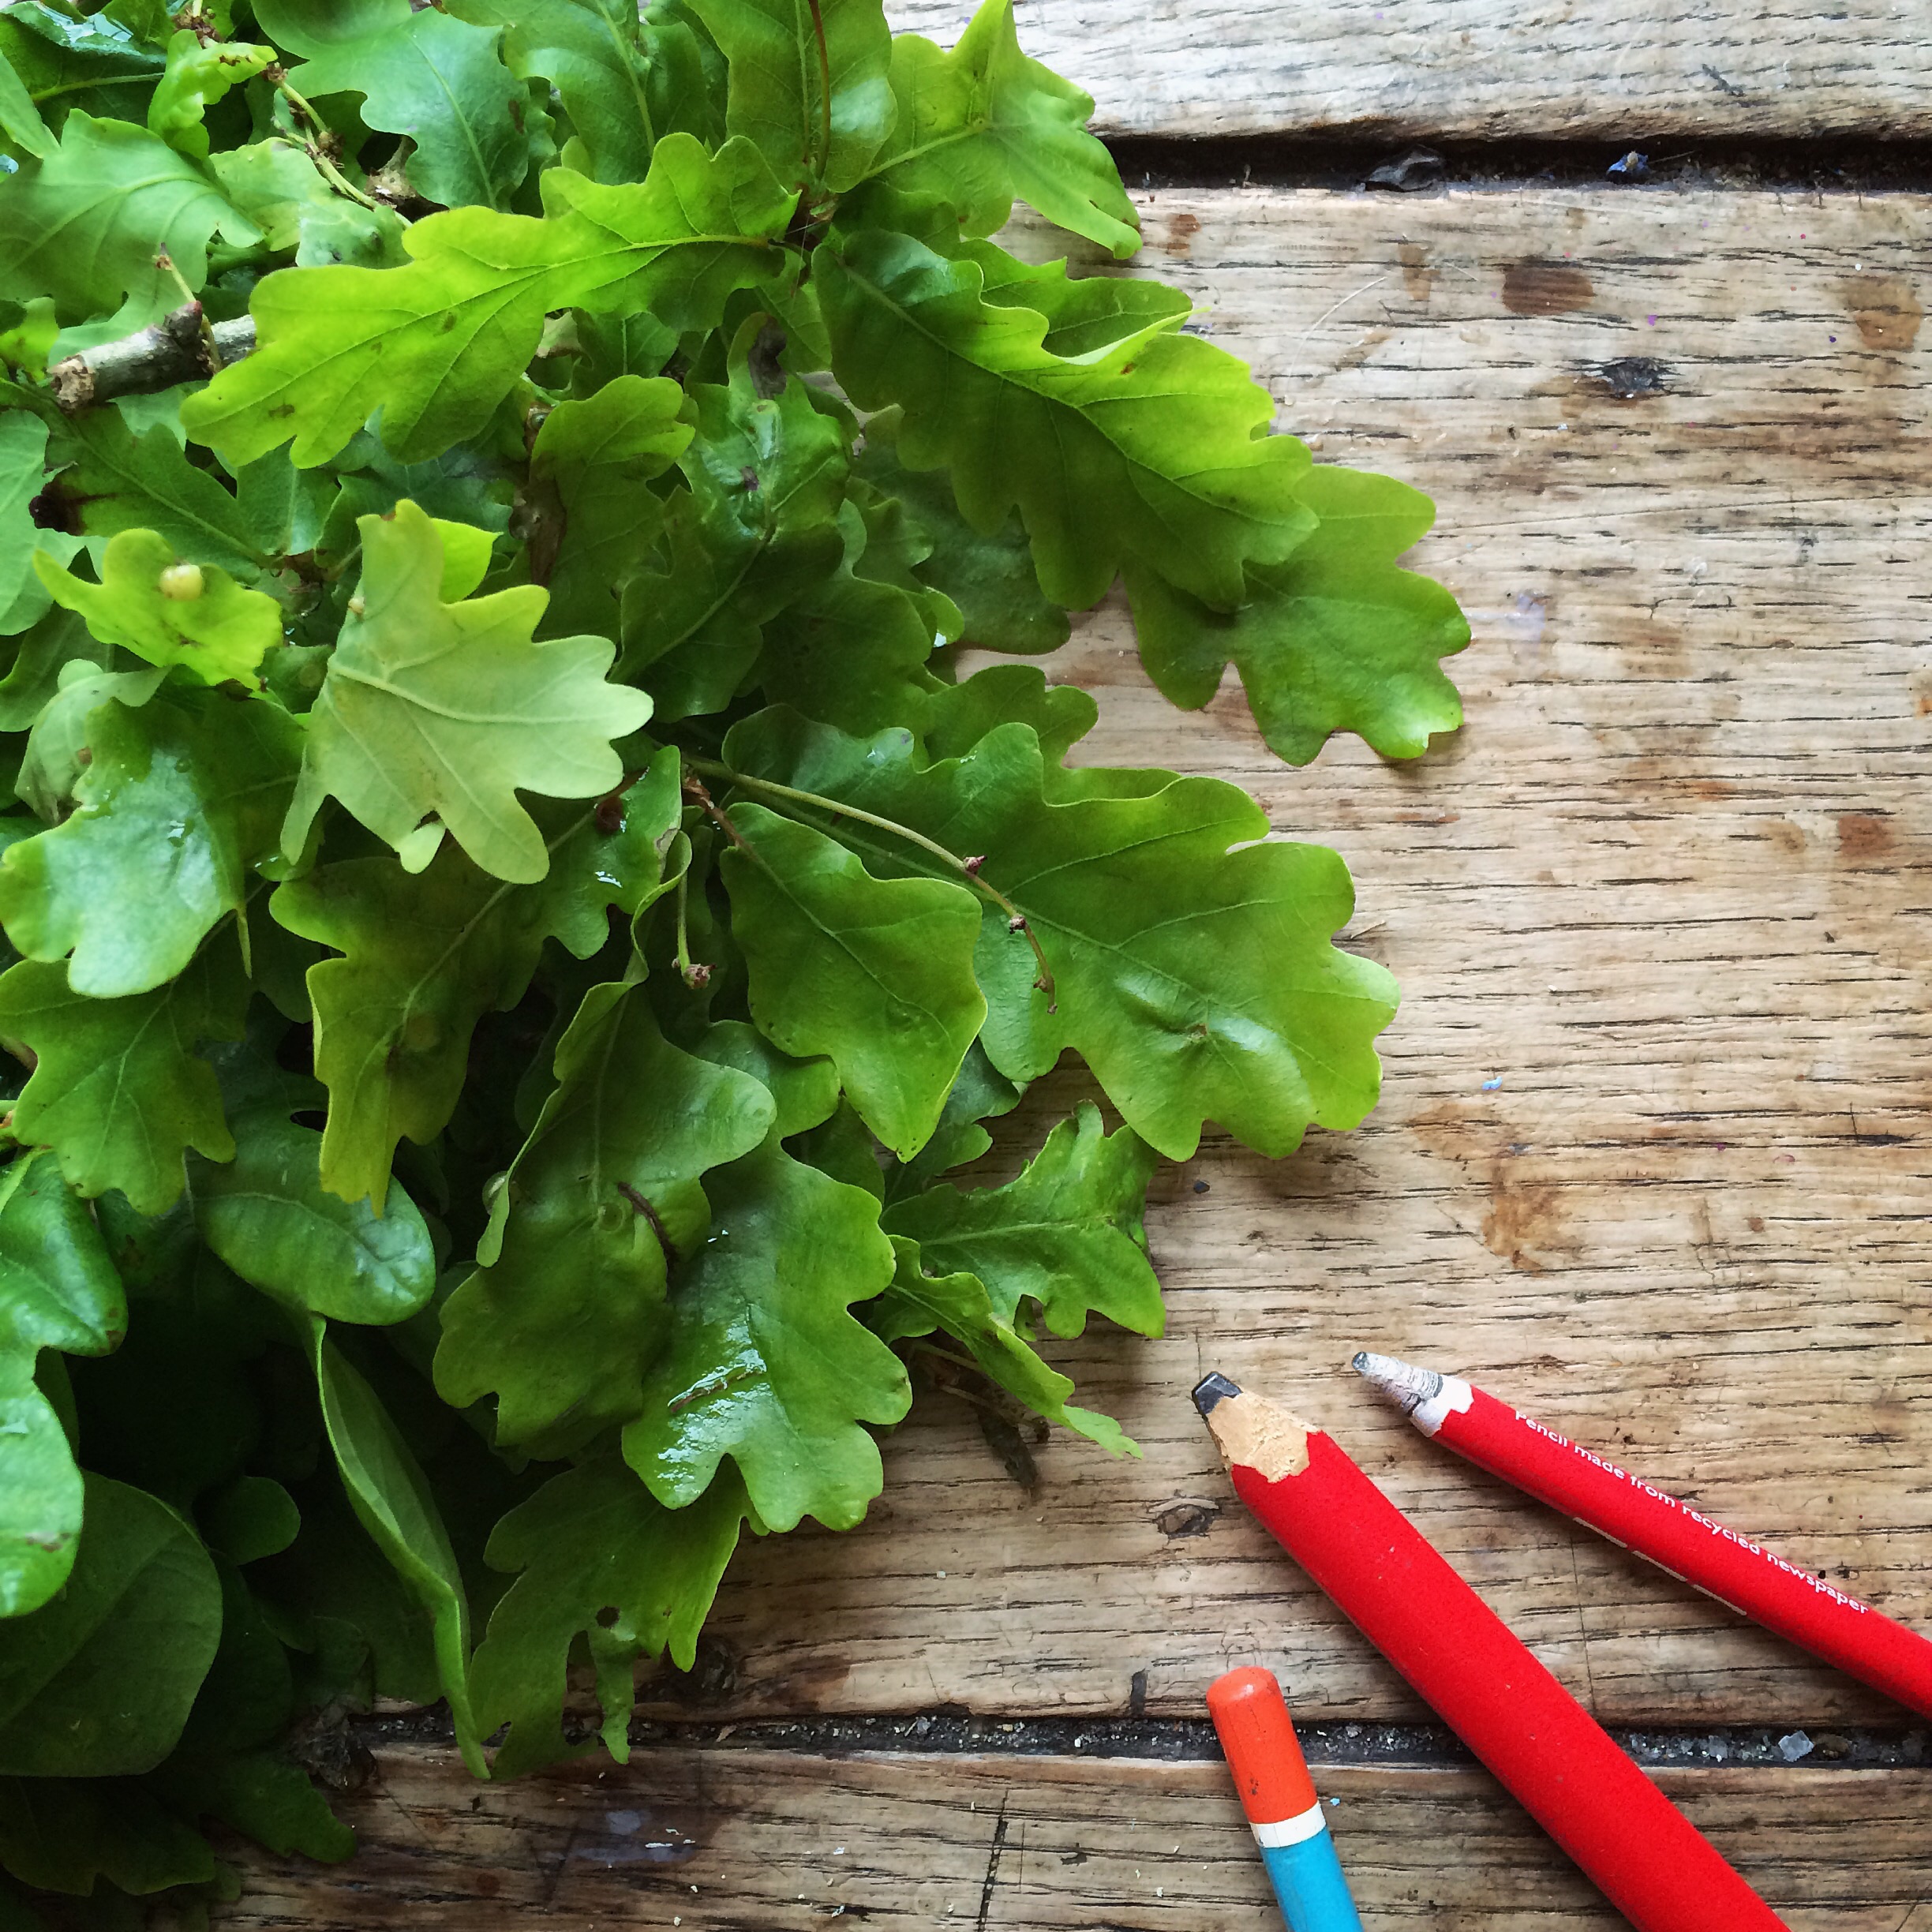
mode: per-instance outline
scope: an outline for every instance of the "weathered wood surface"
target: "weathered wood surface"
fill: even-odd
[[[446,1756],[397,1749],[380,1754],[373,1787],[350,1808],[364,1848],[345,1868],[253,1863],[248,1898],[221,1919],[226,1932],[298,1925],[305,1932],[355,1932],[406,1924],[418,1932],[506,1932],[534,1922],[569,1932],[649,1926],[655,1932],[773,1932],[844,1919],[879,1932],[959,1925],[985,1932],[1061,1932],[1072,1926],[1135,1932],[1278,1932],[1280,1918],[1221,1765],[988,1756],[818,1758],[727,1750],[644,1751],[628,1769],[575,1767],[515,1786],[477,1788]],[[1338,1845],[1368,1926],[1479,1932],[1608,1932],[1624,1923],[1485,1776],[1474,1770],[1346,1769],[1322,1775]],[[1797,1932],[1927,1932],[1932,1886],[1917,1847],[1932,1837],[1932,1773],[1798,1770],[1664,1772],[1659,1780]]]
[[[1092,756],[1216,771],[1252,786],[1281,829],[1338,845],[1358,882],[1354,941],[1397,971],[1406,1003],[1386,1040],[1385,1100],[1368,1126],[1273,1165],[1222,1144],[1162,1178],[1150,1230],[1173,1309],[1163,1342],[1099,1334],[1059,1351],[1091,1402],[1121,1415],[1146,1459],[1117,1464],[1071,1438],[1048,1446],[1029,1496],[942,1398],[889,1445],[886,1497],[850,1537],[807,1531],[744,1552],[724,1587],[702,1679],[653,1691],[663,1710],[793,1714],[814,1710],[1197,1713],[1204,1683],[1232,1661],[1274,1664],[1311,1714],[1413,1716],[1406,1691],[1232,1504],[1185,1391],[1215,1365],[1298,1404],[1357,1454],[1548,1663],[1606,1720],[1807,1722],[1896,1717],[1881,1700],[1427,1444],[1381,1410],[1342,1365],[1363,1344],[1462,1370],[1911,1622],[1932,1627],[1932,1243],[1926,1223],[1932,1048],[1932,795],[1924,768],[1932,683],[1923,560],[1932,527],[1932,453],[1915,259],[1932,208],[1923,200],[1508,193],[1414,200],[1256,192],[1152,197],[1148,260],[1199,294],[1211,334],[1252,359],[1321,457],[1390,469],[1439,497],[1440,524],[1416,558],[1462,596],[1477,639],[1456,665],[1470,723],[1410,767],[1339,743],[1298,774],[1265,752],[1232,687],[1203,716],[1179,717],[1148,690],[1118,616],[1104,612],[1053,668],[1102,697]]]
[[[1845,135],[1874,140],[1932,133],[1932,39],[1915,0],[1843,0],[1829,9],[1799,0],[1342,0],[1324,7],[1241,5],[1238,0],[1157,0],[1136,8],[1081,0],[1017,0],[1022,47],[1095,96],[1097,130],[1106,135],[1326,137],[1415,140],[1569,137],[1646,148],[1674,138]],[[972,11],[971,0],[893,0],[893,24],[951,46]]]

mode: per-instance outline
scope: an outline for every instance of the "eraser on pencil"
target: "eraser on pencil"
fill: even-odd
[[[1252,1666],[1227,1672],[1209,1688],[1206,1699],[1241,1803],[1290,1932],[1364,1932],[1279,1683],[1271,1672]]]
[[[1301,1821],[1312,1813],[1320,1828],[1319,1802],[1279,1683],[1271,1671],[1249,1666],[1226,1673],[1208,1689],[1207,1703],[1247,1818],[1260,1836],[1261,1828]]]

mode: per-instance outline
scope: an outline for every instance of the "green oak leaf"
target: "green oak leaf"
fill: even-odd
[[[178,556],[250,577],[273,565],[278,553],[275,530],[251,516],[249,505],[222,485],[214,475],[187,461],[179,440],[165,424],[154,424],[137,438],[118,410],[89,410],[62,423],[49,450],[49,464],[60,471],[49,487],[61,504],[69,507],[87,534],[110,537],[139,528],[155,533]],[[0,425],[19,419],[0,417]]]
[[[185,1182],[185,1154],[189,1147],[215,1160],[227,1160],[235,1153],[213,1070],[197,1050],[205,1042],[240,1038],[248,988],[232,943],[223,938],[202,953],[178,979],[148,993],[116,999],[94,999],[71,991],[61,965],[28,961],[0,974],[0,1041],[35,1055],[34,1072],[14,1106],[11,1133],[23,1144],[52,1147],[69,1184],[88,1197],[118,1188],[140,1213],[159,1214],[179,1196]]]
[[[226,1562],[240,1567],[281,1553],[294,1542],[301,1527],[298,1508],[285,1486],[270,1477],[245,1474],[202,1501],[197,1511],[198,1523],[209,1550]]]
[[[83,1522],[83,1480],[60,1415],[36,1380],[32,1350],[10,1352],[0,1347],[0,1630],[4,1619],[36,1611],[62,1588],[71,1571]],[[7,1289],[0,1284],[0,1319],[4,1319]]]
[[[622,763],[608,741],[638,730],[650,715],[647,697],[605,680],[616,647],[594,636],[533,642],[548,594],[530,585],[451,604],[444,601],[444,543],[429,515],[406,499],[388,516],[359,519],[364,556],[361,582],[309,718],[308,751],[283,838],[286,851],[300,852],[324,796],[332,794],[377,836],[400,848],[432,814],[481,869],[515,883],[541,880],[550,863],[541,831],[515,795],[520,788],[556,798],[586,798],[612,790],[622,779]]]
[[[50,605],[50,610],[13,642],[14,654],[0,685],[0,732],[29,731],[62,690],[61,678],[69,664],[84,661],[88,671],[68,674],[77,682],[86,676],[98,676],[115,655],[114,648],[95,640],[77,615]],[[59,801],[51,792],[36,799],[35,778],[26,770],[27,756],[24,754],[22,774],[16,781],[16,795],[49,820],[58,815]],[[80,710],[75,721],[84,738],[85,712]],[[131,674],[159,683],[161,673]],[[60,780],[62,797],[70,780]],[[43,773],[53,783],[54,774]]]
[[[659,500],[645,486],[680,456],[693,436],[691,425],[679,420],[684,392],[668,379],[623,375],[583,400],[566,400],[549,411],[532,446],[526,507],[532,579],[552,590],[542,628],[547,635],[588,631],[614,638],[620,635],[621,588],[638,568],[659,532],[662,516]]]
[[[750,366],[751,345],[740,337],[725,384],[695,386],[696,434],[680,462],[689,486],[669,506],[668,574],[641,573],[627,590],[623,607],[625,675],[645,675],[661,717],[674,718],[724,708],[753,668],[762,642],[762,625],[838,567],[845,546],[837,522],[848,462],[844,440],[837,424],[812,406],[805,384],[790,378],[776,396],[762,395]]]
[[[1124,301],[1118,290],[1153,285],[1108,283],[1098,299],[1058,269],[1029,271],[987,243],[962,243],[957,258],[942,255],[909,234],[863,229],[837,234],[814,257],[814,279],[833,337],[834,372],[853,401],[870,410],[900,404],[899,458],[915,470],[948,466],[961,511],[977,530],[996,533],[1017,506],[1046,596],[1071,608],[1096,602],[1125,561],[1135,560],[1208,601],[1231,607],[1244,597],[1243,563],[1281,560],[1315,526],[1296,493],[1309,458],[1293,438],[1263,436],[1274,402],[1237,358],[1178,329],[1185,312],[1155,286],[1115,317],[1095,304]],[[1065,354],[1049,346],[1049,332],[1062,325],[1070,332]],[[1095,345],[1088,335],[1129,331]]]
[[[211,144],[204,121],[206,110],[276,61],[273,47],[203,38],[189,28],[175,31],[167,43],[166,69],[147,107],[147,127],[170,147],[195,160],[207,161]]]
[[[255,9],[260,27],[278,44],[305,58],[289,74],[290,84],[312,99],[340,93],[359,94],[361,119],[370,128],[406,136],[414,145],[404,171],[415,193],[446,208],[470,204],[495,208],[522,181],[530,163],[532,144],[523,122],[527,93],[499,58],[499,31],[476,26],[432,8],[415,10],[406,0],[358,0],[346,6],[330,0],[260,0]]]
[[[896,451],[898,411],[882,411],[867,421],[865,445],[854,463],[855,474],[900,504],[925,554],[911,566],[918,580],[949,597],[960,614],[962,627],[957,640],[1002,653],[1046,653],[1065,642],[1071,630],[1065,612],[1041,593],[1025,530],[1016,512],[990,535],[982,535],[962,516],[945,471],[909,470],[898,462]]]
[[[970,1272],[984,1282],[995,1312],[1009,1325],[1017,1322],[1024,1301],[1038,1302],[1049,1330],[1062,1337],[1081,1334],[1089,1312],[1097,1312],[1136,1332],[1158,1336],[1164,1324],[1160,1288],[1148,1259],[1143,1219],[1146,1189],[1155,1162],[1155,1152],[1128,1129],[1107,1136],[1098,1109],[1088,1102],[1055,1128],[1023,1173],[1005,1185],[963,1190],[942,1184],[897,1200],[882,1217],[887,1232],[918,1241],[924,1265],[945,1273]]]
[[[732,900],[734,936],[747,962],[751,1013],[758,1028],[788,1054],[829,1057],[860,1118],[900,1159],[909,1158],[931,1136],[965,1054],[986,1017],[987,1006],[974,978],[974,954],[981,923],[981,900],[963,885],[934,880],[876,878],[834,837],[753,804],[735,805],[731,814],[741,841],[724,852],[721,870]]]
[[[609,908],[631,915],[657,881],[682,805],[676,754],[660,751],[646,774],[623,796],[616,826],[590,809],[545,808],[550,866],[541,885],[513,887],[482,872],[459,851],[446,846],[422,874],[410,877],[390,858],[331,863],[277,889],[269,909],[282,927],[341,954],[310,967],[306,979],[316,1024],[315,1065],[331,1097],[321,1157],[324,1185],[349,1200],[370,1196],[380,1208],[399,1140],[430,1141],[447,1122],[466,1076],[472,1032],[484,1013],[511,1009],[524,997],[546,938],[554,936],[579,959],[597,953],[610,934]]]
[[[994,1068],[977,1039],[969,1049],[949,1093],[934,1133],[912,1160],[889,1166],[882,1178],[885,1199],[889,1202],[931,1181],[938,1175],[975,1159],[991,1148],[993,1137],[983,1121],[1010,1113],[1021,1096],[1022,1088]]]
[[[354,1831],[335,1818],[307,1771],[274,1748],[225,1753],[203,1761],[191,1769],[168,1767],[153,1781],[167,1790],[171,1800],[193,1816],[212,1818],[279,1857],[296,1854],[319,1862],[339,1863],[353,1856],[358,1844]]]
[[[360,1701],[371,1694],[419,1705],[433,1703],[440,1694],[439,1670],[430,1618],[358,1517],[337,1471],[327,1466],[299,1486],[301,1529],[296,1541],[283,1555],[256,1569],[250,1580],[283,1614],[315,1635],[311,1682],[324,1702],[335,1696]]]
[[[328,1438],[354,1513],[431,1623],[438,1679],[449,1705],[459,1754],[473,1775],[486,1776],[481,1743],[471,1710],[468,1686],[470,1614],[464,1585],[440,1511],[419,1463],[369,1383],[328,1337],[324,1321],[312,1321],[313,1359]]]
[[[672,1333],[644,1384],[642,1413],[623,1431],[623,1455],[660,1502],[675,1510],[695,1502],[708,1488],[724,1456],[733,1458],[758,1518],[773,1530],[790,1530],[808,1513],[831,1529],[852,1527],[882,1485],[877,1443],[861,1425],[894,1423],[904,1415],[911,1395],[903,1366],[849,1312],[851,1304],[882,1293],[894,1271],[891,1245],[878,1227],[878,1201],[788,1157],[772,1137],[758,1151],[714,1172],[709,1182],[713,1229],[673,1284]]]
[[[660,91],[657,95],[660,140],[669,128],[689,131],[713,149],[724,141],[728,80],[726,59],[687,0],[648,0],[642,10]]]
[[[872,574],[887,567],[871,550],[863,514],[856,504],[848,503],[841,510],[839,524],[846,541],[846,558],[838,571],[822,580],[765,627],[764,650],[755,677],[768,702],[784,703],[844,730],[861,734],[901,722],[918,731],[925,724],[927,695],[938,683],[927,664],[938,642],[928,596]],[[957,623],[957,611],[947,605],[942,622]]]
[[[117,655],[114,646],[92,639],[77,620],[62,612],[80,634],[80,640],[54,624],[36,627],[47,646],[47,655],[24,650],[17,669],[28,675],[24,689],[0,692],[17,717],[30,702],[36,704],[15,786],[16,794],[49,824],[62,818],[91,754],[87,747],[96,713],[109,700],[135,710],[151,701],[168,673],[160,667],[138,672],[102,671],[99,663]],[[57,652],[72,652],[49,665]]]
[[[48,437],[47,425],[24,410],[0,414],[0,612],[9,611],[34,577],[32,560],[39,534],[31,506],[46,485],[45,454]]]
[[[1437,661],[1466,646],[1470,631],[1451,593],[1430,578],[1396,568],[1392,560],[1428,530],[1433,507],[1421,494],[1388,477],[1321,465],[1309,471],[1301,499],[1321,519],[1314,534],[1282,564],[1249,567],[1248,601],[1230,614],[1212,611],[1155,575],[1129,565],[1126,575],[1143,661],[1164,696],[1183,708],[1199,709],[1212,698],[1230,658],[1236,665],[1265,743],[1293,766],[1309,763],[1333,732],[1353,730],[1386,758],[1416,758],[1426,750],[1432,734],[1455,730],[1462,721],[1459,698]]]
[[[831,1118],[841,1103],[837,1074],[829,1058],[796,1059],[778,1050],[753,1027],[742,1021],[724,1020],[706,1025],[687,1043],[693,1053],[718,1066],[734,1069],[758,1081],[771,1095],[777,1108],[774,1129],[780,1140],[787,1140],[822,1125]]]
[[[11,69],[36,116],[33,122],[21,119],[17,100],[0,126],[29,153],[45,158],[54,148],[44,125],[58,126],[73,110],[137,123],[166,62],[161,51],[140,45],[125,28],[98,13],[84,21],[33,0],[17,0],[0,11],[0,64]],[[36,135],[39,110],[48,118]]]
[[[173,1749],[216,1649],[222,1623],[221,1591],[214,1565],[192,1532],[170,1507],[141,1491],[97,1475],[86,1477],[85,1530],[72,1573],[59,1597],[32,1613],[0,1622],[0,1776],[102,1777],[148,1772]]]
[[[99,335],[104,340],[157,320],[181,302],[180,283],[156,265],[162,250],[190,289],[199,290],[206,278],[208,244],[218,230],[228,242],[243,245],[258,238],[255,227],[231,208],[201,170],[147,130],[75,110],[67,114],[56,151],[0,180],[0,291],[21,298],[43,294],[54,298],[62,320],[77,322],[114,310]]]
[[[935,195],[957,211],[965,234],[989,236],[1005,223],[1016,196],[1058,227],[1097,243],[1123,260],[1139,248],[1138,221],[1109,151],[1085,129],[1094,107],[1092,98],[1021,53],[1014,24],[1013,0],[983,0],[957,45],[948,52],[916,34],[900,34],[893,42],[890,80],[900,108],[893,139],[876,162],[876,172],[903,193]]]
[[[694,9],[724,54],[730,69],[726,124],[731,133],[754,140],[781,179],[790,182],[814,182],[833,194],[842,193],[863,179],[893,126],[897,109],[889,77],[893,39],[877,0],[691,0]]]
[[[907,826],[959,853],[984,856],[980,876],[1009,897],[1026,918],[1055,978],[1054,999],[1036,987],[1032,949],[997,910],[983,919],[976,970],[990,1011],[982,1039],[995,1066],[1014,1080],[1037,1077],[1069,1046],[1083,1055],[1130,1126],[1169,1158],[1191,1155],[1208,1119],[1271,1157],[1291,1151],[1309,1125],[1354,1125],[1375,1101],[1380,1068],[1371,1043],[1395,1011],[1395,984],[1381,967],[1335,949],[1329,938],[1351,915],[1353,891],[1342,861],[1326,848],[1269,841],[1267,817],[1246,793],[1219,781],[1151,772],[1051,777],[1035,730],[1017,721],[996,727],[962,755],[922,764],[907,732],[858,740],[781,712],[766,712],[736,728],[725,743],[727,764]],[[880,877],[945,876],[949,868],[904,839],[847,816],[826,827]]]
[[[479,1263],[444,1305],[436,1382],[445,1400],[460,1408],[496,1395],[497,1439],[551,1455],[638,1413],[643,1379],[661,1352],[671,1320],[665,1301],[669,1267],[702,1242],[712,1218],[704,1175],[759,1147],[775,1121],[773,1099],[756,1080],[683,1052],[665,1041],[641,988],[608,983],[590,988],[556,1050],[556,1086],[506,1177]]]
[[[337,477],[325,472],[296,470],[284,450],[279,450],[242,467],[235,479],[235,497],[253,539],[271,560],[313,552],[341,490]]]
[[[642,180],[647,172],[655,139],[673,127],[650,35],[635,0],[450,0],[448,11],[473,24],[503,29],[503,59],[519,77],[541,77],[556,84],[575,135],[588,152],[593,179],[608,183]]]
[[[923,1262],[919,1243],[894,1235],[897,1267],[892,1286],[866,1310],[867,1324],[889,1344],[942,1331],[964,1347],[982,1372],[1007,1395],[1049,1422],[1068,1427],[1116,1455],[1140,1455],[1140,1449],[1110,1417],[1068,1403],[1074,1383],[1047,1365],[998,1307],[983,1282],[968,1271],[945,1275]]]
[[[257,283],[250,301],[260,346],[183,402],[181,417],[189,434],[241,465],[294,437],[294,460],[305,467],[332,459],[379,409],[384,445],[406,462],[425,461],[481,429],[536,352],[547,313],[571,306],[601,315],[646,309],[673,330],[715,327],[729,293],[779,274],[788,259],[777,244],[795,201],[748,142],[732,141],[714,155],[681,133],[660,140],[644,183],[601,185],[560,167],[541,176],[542,219],[469,206],[429,216],[407,230],[408,266],[380,271],[346,267],[286,269]]]
[[[287,1626],[273,1624],[248,1580],[229,1566],[218,1565],[223,1589],[223,1629],[216,1656],[174,1752],[156,1773],[155,1786],[179,1798],[202,1781],[212,1761],[269,1744],[279,1738],[294,1717],[294,1683],[289,1652],[282,1638]]]
[[[12,601],[0,611],[0,638],[16,637],[34,628],[54,606],[52,599],[32,565],[36,552],[44,552],[58,563],[69,563],[88,545],[86,537],[43,530],[37,531],[18,559],[24,569],[24,580]]]
[[[84,1203],[67,1187],[51,1155],[30,1154],[17,1158],[0,1175],[0,1619],[34,1611],[63,1585],[72,1568],[82,1523],[82,1482],[59,1417],[33,1379],[36,1357],[43,1348],[88,1355],[107,1354],[119,1344],[126,1325],[125,1297],[101,1234]]]
[[[217,1878],[218,1863],[204,1837],[159,1802],[146,1783],[125,1778],[0,1778],[0,1869],[23,1883],[114,1911],[118,1893],[141,1896],[177,1886],[205,1885]],[[13,1918],[6,1914],[9,1895],[0,1891],[0,1926],[6,1932],[52,1932],[51,1922],[39,1916]]]
[[[231,204],[262,230],[264,246],[273,253],[294,252],[296,265],[303,268],[344,264],[373,269],[401,267],[408,259],[403,241],[407,224],[385,203],[366,208],[338,193],[302,149],[287,137],[276,137],[212,155],[209,163]]]
[[[430,1234],[417,1208],[400,1187],[391,1183],[382,1212],[365,1199],[350,1203],[324,1187],[320,1166],[322,1136],[271,1106],[237,1115],[233,1123],[238,1152],[230,1163],[198,1162],[192,1176],[196,1226],[210,1249],[238,1275],[293,1309],[349,1322],[379,1326],[405,1320],[426,1305],[434,1286],[436,1263]]]
[[[34,158],[43,159],[56,151],[56,144],[23,77],[7,58],[8,43],[16,36],[6,33],[0,39],[0,133]]]
[[[837,1181],[862,1189],[883,1201],[884,1179],[878,1158],[878,1144],[848,1099],[841,1098],[832,1116],[819,1127],[790,1141],[787,1151]]]
[[[511,1777],[571,1754],[559,1722],[572,1646],[582,1637],[597,1667],[605,1748],[620,1764],[628,1762],[627,1729],[634,1699],[632,1670],[637,1657],[668,1655],[680,1670],[692,1668],[698,1635],[746,1522],[759,1529],[740,1482],[727,1472],[689,1507],[671,1511],[656,1500],[620,1458],[604,1455],[557,1474],[496,1524],[485,1552],[492,1567],[518,1574],[495,1608],[472,1665],[472,1684],[479,1726],[487,1732],[507,1721],[511,1728],[492,1765],[494,1777]]]
[[[1002,724],[1020,723],[1030,728],[1039,740],[1048,787],[1056,796],[1065,797],[1102,791],[1115,794],[1159,788],[1167,774],[1098,766],[1067,768],[1062,763],[1069,750],[1098,723],[1099,707],[1088,691],[1071,684],[1047,685],[1043,672],[1032,666],[1000,665],[988,667],[940,695],[931,707],[925,743],[929,759],[962,756]]]
[[[108,701],[89,715],[87,743],[92,758],[74,787],[77,809],[53,829],[9,848],[0,860],[0,920],[17,949],[30,959],[51,961],[73,953],[68,978],[73,991],[104,999],[148,992],[183,971],[217,921],[245,905],[258,863],[274,855],[301,754],[301,725],[277,706],[192,689],[164,691],[138,710]]]
[[[56,604],[79,613],[99,641],[122,646],[158,667],[183,666],[207,684],[237,680],[250,682],[267,650],[282,640],[281,608],[271,596],[242,587],[219,567],[182,562],[173,544],[152,529],[125,529],[110,540],[102,560],[99,584],[80,578],[42,552],[36,553],[34,567]]]

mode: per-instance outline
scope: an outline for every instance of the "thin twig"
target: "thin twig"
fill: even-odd
[[[247,315],[208,325],[198,301],[191,301],[148,327],[52,364],[47,373],[56,404],[68,416],[122,395],[156,392],[186,381],[207,379],[218,368],[245,358],[256,347],[255,322]]]
[[[1009,931],[1025,936],[1041,970],[1035,987],[1046,995],[1048,1013],[1057,1012],[1054,975],[1024,912],[1009,898],[982,876],[984,855],[963,857],[910,827],[832,798],[736,772],[721,762],[687,754],[685,762],[746,790],[765,794],[871,826],[919,847],[941,859],[971,886],[1008,915]],[[700,784],[694,793],[741,848],[745,841],[710,802],[709,796]],[[687,776],[685,781],[687,792],[698,782]]]
[[[219,345],[197,293],[179,271],[168,250],[164,248],[158,251],[155,257],[155,266],[174,280],[184,298],[183,309],[174,312],[192,314],[212,375],[223,366]]]

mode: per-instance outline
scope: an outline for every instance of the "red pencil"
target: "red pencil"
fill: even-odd
[[[1395,1399],[1424,1434],[1834,1665],[1923,1714],[1932,1715],[1932,1643],[1866,1604],[1757,1545],[1458,1378],[1365,1352],[1353,1364],[1377,1390]]]
[[[1641,1932],[1775,1932],[1783,1923],[1329,1436],[1216,1374],[1193,1391],[1240,1496],[1273,1535]]]

